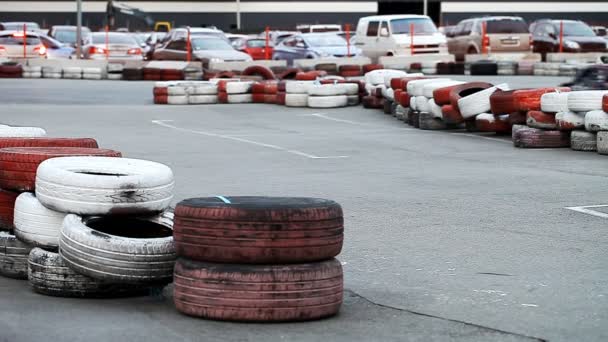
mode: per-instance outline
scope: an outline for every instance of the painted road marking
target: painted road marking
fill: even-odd
[[[173,122],[173,120],[152,120],[152,123],[164,127],[169,128],[180,131],[212,137],[230,140],[248,144],[263,147],[296,155],[304,157],[311,159],[333,159],[350,158],[347,156],[319,156],[311,154],[296,150],[286,148],[279,146],[233,136],[214,133],[210,132],[193,130],[191,129],[178,127],[174,125],[167,123],[169,122]]]
[[[601,212],[589,209],[590,208],[597,208],[608,207],[608,205],[592,205],[588,206],[569,207],[565,207],[565,210],[566,209],[586,214],[598,217],[604,218],[608,218],[608,213]]]

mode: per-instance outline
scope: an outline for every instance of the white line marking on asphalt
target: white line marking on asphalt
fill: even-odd
[[[210,132],[200,131],[184,128],[179,127],[166,123],[169,122],[173,122],[173,120],[152,120],[151,122],[160,126],[173,129],[180,131],[212,137],[220,138],[244,143],[276,150],[285,152],[296,155],[305,157],[311,159],[334,159],[349,158],[349,156],[318,156],[306,153],[301,151],[289,149],[279,146],[255,141],[247,139],[240,138],[232,136],[219,134]]]
[[[319,118],[331,121],[346,123],[354,125],[373,127],[384,128],[390,128],[385,126],[372,124],[361,122],[343,119],[341,119],[329,116],[323,113],[314,113],[310,114],[301,114],[297,116],[310,116]],[[401,127],[396,129],[394,129],[399,131],[408,130],[415,130],[415,129],[407,127]],[[416,129],[418,131],[426,133],[431,132],[429,131],[423,131]]]
[[[512,144],[512,141],[504,140],[496,138],[488,137],[479,135],[464,133],[451,133],[453,134],[471,137],[479,138],[488,140],[495,141],[503,143]]]
[[[588,209],[589,208],[595,208],[608,207],[608,205],[593,205],[589,206],[568,207],[564,207],[566,209],[598,217],[604,218],[608,218],[608,214],[606,213]]]
[[[538,307],[538,305],[534,304],[521,304],[522,306],[529,307]]]

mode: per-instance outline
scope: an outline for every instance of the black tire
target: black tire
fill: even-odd
[[[419,115],[419,128],[423,130],[444,130],[447,128],[445,122],[442,120],[433,116],[433,114],[425,112],[421,112]]]
[[[473,63],[472,63],[470,67],[470,74],[473,75],[497,75],[498,67],[497,63],[493,61],[478,61]]]
[[[475,118],[471,119],[473,120],[466,120],[465,123],[465,130],[468,132],[479,132],[479,131],[476,124]]]
[[[571,149],[577,151],[597,151],[597,133],[592,132],[580,131],[572,131],[571,136]]]
[[[384,113],[389,115],[392,114],[392,105],[393,101],[387,100],[385,100],[383,105],[383,109]]]
[[[18,279],[27,279],[27,260],[31,247],[21,242],[13,235],[7,232],[0,231],[0,275],[11,278]]]

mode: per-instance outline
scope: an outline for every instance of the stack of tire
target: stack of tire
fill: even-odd
[[[120,63],[108,63],[106,72],[108,80],[122,80],[123,74],[124,65]]]
[[[22,77],[25,78],[42,78],[42,67],[40,66],[24,66],[22,67],[23,71]]]
[[[410,99],[410,103],[408,117],[408,124],[421,129],[428,130],[435,130],[446,129],[447,127],[442,117],[441,107],[436,104],[432,96],[434,90],[440,88],[450,86],[461,83],[445,78],[425,78],[423,79],[409,79],[405,82],[401,81],[401,85],[405,83],[405,90]],[[400,96],[403,97],[402,93]]]
[[[156,82],[153,89],[154,103],[157,104],[171,104],[175,105],[198,104],[213,104],[218,103],[218,86],[216,82],[202,81],[170,81],[168,82]]]
[[[360,65],[341,65],[339,68],[339,75],[346,78],[353,77],[358,77],[363,76],[363,74],[362,69]]]
[[[285,90],[286,94],[285,99],[285,105],[288,107],[308,107],[308,92],[310,88],[314,85],[314,81],[287,81],[285,84]]]
[[[365,74],[365,91],[367,95],[362,98],[362,103],[365,108],[383,108],[390,107],[392,104],[386,104],[385,95],[391,95],[387,93],[387,88],[390,88],[390,79],[407,76],[406,72],[400,70],[390,69],[374,69],[377,65],[364,65],[363,69],[366,70],[366,68],[372,70]],[[394,98],[394,93],[392,97]]]
[[[570,88],[548,88],[526,89],[514,91],[512,95],[516,111],[522,113],[526,113],[526,126],[520,125],[514,125],[512,135],[514,146],[524,148],[549,148],[570,147],[570,132],[565,129],[560,130],[556,120],[556,113],[564,111]]]
[[[334,258],[340,253],[343,242],[343,214],[340,205],[332,201],[312,198],[234,197],[217,196],[209,198],[193,198],[178,203],[175,210],[174,239],[178,259],[175,266],[174,281],[174,302],[178,311],[187,315],[208,319],[231,321],[262,322],[302,321],[319,319],[337,314],[343,301],[343,274],[341,263]]]
[[[261,82],[256,82],[251,86],[252,100],[253,103],[266,103],[266,89],[267,85],[272,87],[277,86],[278,81],[259,81]]]
[[[0,78],[21,78],[23,73],[22,66],[16,63],[12,62],[7,62],[0,64]]]
[[[83,75],[83,71],[82,67],[63,67],[62,70],[62,77],[65,79],[82,79]]]
[[[232,104],[247,103],[253,103],[252,92],[252,86],[254,82],[250,81],[242,81],[239,79],[230,79],[228,80],[220,80],[217,84],[218,94],[217,96],[220,103],[228,103]]]
[[[143,67],[142,71],[143,79],[143,80],[154,81],[160,81],[162,80],[161,75],[161,69],[159,68],[147,67]]]
[[[82,77],[83,79],[94,80],[100,80],[104,78],[104,72],[102,68],[98,67],[86,67],[82,68]]]
[[[307,102],[308,107],[313,108],[337,108],[349,105],[349,96],[351,99],[351,103],[358,104],[359,100],[359,85],[352,83],[336,83],[330,84],[313,84],[308,87],[307,92],[308,95]]]
[[[410,114],[412,111],[410,107],[413,103],[412,103],[410,94],[408,94],[407,89],[407,85],[410,81],[414,80],[427,79],[423,76],[414,76],[411,74],[406,77],[399,77],[391,79],[390,85],[393,90],[393,97],[395,105],[390,107],[394,107],[394,116],[400,120],[404,121],[406,123],[410,124]]]
[[[604,94],[602,98],[602,109],[590,111],[585,115],[585,127],[587,131],[586,134],[581,134],[577,132],[573,132],[572,141],[573,145],[576,144],[578,148],[580,146],[579,150],[588,151],[593,151],[592,145],[593,135],[596,134],[596,150],[601,154],[608,155],[608,94]]]
[[[126,80],[133,81],[143,80],[144,78],[143,67],[139,66],[126,66],[123,68],[122,75],[122,79]]]

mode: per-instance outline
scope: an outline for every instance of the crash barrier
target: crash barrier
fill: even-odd
[[[379,69],[366,74],[366,95],[362,100],[364,107],[380,109],[415,127],[426,130],[465,129],[472,132],[492,132],[498,134],[511,134],[514,146],[521,148],[548,148],[569,147],[578,151],[597,151],[601,154],[608,154],[608,90],[586,91],[573,91],[566,87],[511,90],[507,84],[494,85],[486,82],[464,82],[438,77],[432,78],[420,73],[408,73],[398,70]]]
[[[336,314],[341,307],[343,295],[343,274],[341,263],[334,258],[341,252],[343,241],[343,214],[340,205],[331,200],[304,198],[243,197],[221,196],[189,199],[178,203],[174,210],[169,207],[173,199],[174,175],[168,166],[151,161],[125,158],[117,151],[99,148],[97,141],[90,138],[47,138],[43,129],[3,126],[0,132],[0,275],[29,281],[31,288],[39,294],[60,297],[105,298],[136,296],[158,293],[166,285],[174,281],[174,303],[178,311],[188,315],[220,320],[269,322],[314,320]],[[226,293],[239,293],[238,297],[222,295]]]

